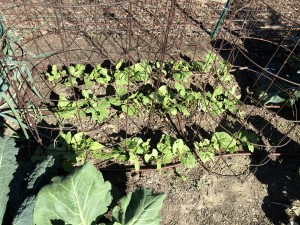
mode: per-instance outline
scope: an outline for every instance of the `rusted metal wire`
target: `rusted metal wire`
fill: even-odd
[[[20,89],[10,80],[15,95],[14,102],[18,110],[22,111],[22,117],[31,129],[33,136],[41,143],[43,138],[38,133],[47,130],[59,131],[66,130],[88,132],[96,136],[105,124],[94,124],[87,128],[87,122],[80,117],[79,107],[77,107],[77,116],[72,126],[57,124],[60,120],[48,118],[55,117],[49,106],[49,112],[41,113],[44,119],[43,123],[34,117],[29,105],[41,110],[45,105],[56,105],[58,100],[51,96],[57,87],[46,81],[44,75],[50,65],[67,66],[79,63],[94,66],[108,60],[111,67],[121,59],[131,63],[144,59],[163,62],[185,58],[189,60],[203,60],[208,52],[215,52],[232,65],[232,72],[244,96],[240,101],[239,111],[247,110],[242,119],[239,114],[230,115],[235,121],[235,128],[231,129],[226,123],[226,115],[210,116],[196,110],[187,118],[177,115],[178,124],[173,122],[159,121],[165,129],[188,142],[192,139],[199,139],[206,132],[225,131],[232,134],[245,129],[253,131],[267,140],[270,132],[276,129],[276,137],[273,143],[262,142],[254,146],[258,148],[262,147],[275,154],[274,150],[288,146],[291,141],[299,142],[295,133],[299,131],[299,120],[297,105],[289,109],[287,104],[262,106],[262,99],[255,99],[246,90],[246,86],[253,89],[259,84],[261,74],[267,73],[271,80],[268,90],[275,87],[288,95],[287,91],[275,82],[280,80],[300,88],[300,84],[281,76],[281,71],[287,64],[290,57],[294,57],[300,51],[297,43],[293,43],[290,37],[299,35],[299,18],[293,18],[288,6],[277,9],[270,0],[233,1],[219,31],[216,42],[211,42],[209,35],[217,21],[224,6],[217,1],[179,0],[151,0],[103,1],[49,0],[41,1],[33,0],[27,1],[23,0],[13,1],[3,0],[0,6],[0,12],[5,18],[8,28],[20,35],[28,33],[20,38],[22,56],[14,56],[14,60],[26,61],[31,70],[36,83],[43,92],[43,98],[35,96],[25,76]],[[125,137],[135,135],[146,127],[150,130],[157,130],[157,113],[154,106],[151,111],[140,124],[126,114],[124,119],[119,118],[122,123],[113,134],[125,130]],[[201,81],[194,84],[195,88],[205,97],[205,90],[212,85],[206,80],[201,80],[202,73],[195,73],[195,77]],[[267,68],[274,61],[279,63],[279,70],[273,73],[269,72]],[[157,79],[156,88],[162,83],[163,74],[160,70],[154,75]],[[80,99],[76,94],[75,86],[70,93],[74,97],[70,102],[80,103]],[[217,79],[213,85],[220,85],[225,89],[231,88]],[[284,129],[276,124],[280,122],[284,124]],[[193,126],[193,134],[187,132]],[[156,89],[153,103],[156,101]],[[213,125],[207,125],[208,119]],[[114,113],[113,120],[118,115]],[[205,122],[207,127],[201,127]],[[263,47],[268,44],[268,48]]]

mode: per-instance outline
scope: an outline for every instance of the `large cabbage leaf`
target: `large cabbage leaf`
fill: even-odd
[[[10,183],[13,178],[13,175],[16,170],[17,166],[16,157],[18,150],[15,146],[15,142],[14,139],[7,137],[3,137],[5,138],[0,137],[0,190],[0,224],[2,224],[3,217],[5,212],[6,206],[8,200],[9,186]]]
[[[114,225],[159,225],[161,218],[159,212],[162,207],[162,203],[166,196],[165,194],[153,194],[150,189],[142,188],[138,188],[134,193],[130,193],[125,197],[121,199],[120,206],[116,206],[113,210],[113,219]]]
[[[51,225],[53,221],[63,221],[67,224],[78,225],[90,225],[99,216],[104,214],[111,202],[112,198],[110,194],[111,186],[110,182],[104,182],[102,175],[92,164],[87,163],[80,168],[73,171],[70,175],[65,178],[58,178],[53,179],[51,184],[44,186],[37,195],[33,218],[34,224],[39,225]]]

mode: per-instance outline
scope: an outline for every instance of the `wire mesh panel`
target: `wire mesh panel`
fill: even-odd
[[[243,104],[247,105],[247,114],[245,122],[249,124],[255,125],[261,135],[271,140],[269,146],[275,147],[269,149],[273,150],[278,148],[282,150],[293,149],[294,147],[287,144],[293,140],[298,140],[297,136],[298,128],[297,124],[299,114],[297,105],[299,85],[299,19],[298,6],[274,4],[274,2],[262,1],[251,1],[243,2],[241,6],[238,0],[232,5],[230,17],[225,20],[217,40],[213,44],[223,57],[227,59],[234,67],[234,73],[243,95]]]
[[[25,47],[34,51],[29,53],[28,57],[34,57],[39,59],[47,57],[46,66],[51,59],[55,63],[74,63],[78,62],[91,63],[97,63],[106,59],[115,60],[130,56],[134,59],[156,57],[171,46],[175,44],[175,40],[179,43],[183,32],[186,21],[185,17],[176,9],[176,5],[170,1],[161,2],[155,1],[134,1],[76,2],[46,1],[43,3],[28,2],[24,3],[5,3],[2,10],[12,29],[21,33],[31,31],[31,37],[26,36]],[[180,3],[185,10],[190,6],[186,2]],[[173,50],[167,54],[172,54]]]
[[[297,101],[299,97],[299,17],[291,18],[290,9],[297,10],[298,5],[277,8],[271,7],[271,2],[259,1],[203,1],[197,0],[173,1],[52,1],[6,1],[0,7],[5,28],[15,35],[12,43],[17,45],[13,61],[26,66],[27,75],[20,79],[27,82],[11,90],[11,96],[17,95],[17,106],[25,125],[40,142],[45,141],[49,146],[46,152],[68,152],[68,145],[74,148],[80,163],[88,158],[126,160],[135,166],[156,164],[160,166],[179,161],[188,166],[194,165],[193,153],[205,162],[218,154],[240,152],[266,149],[272,151],[287,144],[292,137],[297,143],[298,120]],[[170,156],[159,147],[164,145],[171,151]],[[6,52],[3,56],[6,62],[10,55]],[[11,83],[6,75],[6,83]],[[73,140],[74,136],[80,141]]]

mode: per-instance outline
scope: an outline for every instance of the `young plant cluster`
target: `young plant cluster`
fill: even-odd
[[[88,72],[85,65],[78,64],[74,66],[70,66],[67,70],[59,70],[54,64],[50,73],[46,73],[48,80],[52,82],[59,82],[68,87],[78,87],[80,85],[79,93],[76,98],[68,99],[67,96],[59,95],[59,100],[57,106],[54,111],[61,119],[82,118],[89,116],[96,122],[101,123],[110,115],[111,107],[119,110],[131,116],[136,116],[141,114],[142,109],[149,112],[153,108],[164,114],[176,115],[179,111],[186,117],[190,116],[190,112],[196,109],[211,113],[213,115],[219,115],[225,111],[236,112],[238,103],[240,96],[236,94],[236,88],[234,87],[229,90],[224,90],[223,86],[219,85],[215,88],[213,92],[208,91],[204,94],[191,88],[188,81],[193,74],[192,71],[197,69],[205,73],[215,68],[212,64],[217,62],[218,66],[215,72],[217,77],[225,83],[231,81],[231,77],[229,73],[229,66],[223,63],[213,54],[206,55],[206,62],[195,62],[189,63],[184,61],[170,62],[161,64],[157,62],[151,63],[144,61],[125,67],[124,62],[121,61],[112,69],[103,68],[100,64],[94,67],[91,72]],[[106,87],[108,84],[113,86],[115,95],[107,96],[98,96],[91,91],[98,85]],[[163,78],[158,78],[153,75],[159,72],[165,75]],[[159,81],[160,85],[158,87],[153,85]]]
[[[250,152],[254,152],[254,144],[258,143],[258,139],[255,134],[248,131],[239,131],[232,136],[226,132],[216,132],[212,135],[211,139],[204,139],[198,142],[194,142],[194,147],[197,154],[202,162],[206,162],[214,159],[215,154],[220,154],[228,152],[232,154],[240,150],[244,147],[247,147]]]
[[[67,171],[72,171],[72,164],[83,165],[85,162],[89,153],[91,158],[105,160],[112,159],[121,162],[130,162],[135,168],[135,170],[139,170],[141,165],[155,165],[159,171],[164,166],[179,160],[186,168],[192,168],[196,165],[198,157],[204,163],[210,160],[213,160],[215,155],[227,153],[234,153],[239,151],[246,147],[250,152],[254,151],[254,144],[258,142],[257,135],[248,131],[240,131],[231,135],[226,132],[215,132],[210,139],[204,139],[201,141],[195,141],[190,148],[182,139],[178,139],[167,134],[162,134],[158,142],[153,145],[149,144],[153,142],[150,138],[145,141],[140,137],[132,137],[124,139],[121,143],[114,147],[109,148],[81,132],[72,135],[71,132],[65,133],[61,133],[56,143],[50,145],[44,149],[38,148],[33,158],[33,162],[43,158],[45,154],[59,158],[62,163],[63,168]]]
[[[121,144],[121,145],[113,149],[114,157],[118,160],[127,160],[134,165],[136,170],[139,170],[141,162],[145,164],[156,165],[157,169],[161,169],[162,165],[165,165],[169,163],[173,162],[178,159],[185,167],[191,168],[196,165],[196,160],[191,151],[189,147],[184,143],[182,139],[177,139],[167,134],[163,134],[158,142],[155,147],[150,146],[150,139],[143,141],[143,139],[139,137],[134,137],[125,139]]]
[[[122,60],[113,68],[104,68],[100,64],[91,69],[79,64],[60,70],[54,64],[51,71],[45,75],[49,81],[68,87],[77,88],[76,96],[69,97],[61,95],[54,111],[60,119],[83,118],[88,116],[94,121],[101,124],[109,117],[112,109],[125,113],[129,116],[138,116],[146,112],[154,110],[163,116],[167,115],[175,116],[179,113],[188,118],[192,112],[196,110],[218,115],[227,111],[232,112],[236,111],[239,97],[236,93],[236,87],[226,90],[219,84],[212,92],[208,91],[204,94],[192,88],[190,80],[195,70],[205,73],[212,73],[225,84],[231,81],[230,68],[227,64],[217,58],[215,54],[209,53],[206,57],[205,62],[170,61],[165,63],[142,61],[138,63],[126,65]],[[128,138],[116,147],[109,149],[82,133],[78,133],[73,136],[70,132],[66,134],[62,133],[58,139],[58,143],[54,143],[47,147],[47,151],[56,151],[63,159],[66,168],[74,162],[83,164],[87,157],[87,152],[91,153],[91,158],[104,159],[112,159],[123,162],[128,161],[135,166],[136,171],[140,169],[141,164],[148,165],[156,165],[158,169],[167,164],[178,160],[189,169],[196,165],[196,159],[190,148],[186,145],[182,139],[177,139],[167,134],[163,134],[155,145],[150,147],[150,140],[145,141],[139,137]],[[227,132],[223,138],[217,131],[211,140],[205,139],[201,142],[195,142],[194,146],[198,155],[203,162],[208,160],[203,156],[207,154],[211,157],[221,149],[229,149],[229,152],[235,152],[240,142],[234,141],[235,145],[225,146],[228,140],[234,140]],[[109,87],[113,87],[113,94],[96,94],[96,89]],[[216,140],[220,140],[222,144],[218,149]],[[74,153],[73,158],[69,157],[69,153]]]
[[[87,156],[88,152],[98,152],[104,148],[105,146],[91,138],[86,135],[82,132],[75,133],[74,136],[70,131],[66,133],[61,132],[58,138],[52,143],[48,146],[42,146],[37,148],[34,154],[31,159],[34,162],[40,161],[46,155],[51,155],[61,160],[61,164],[65,171],[72,171],[74,164],[82,165],[87,160]]]

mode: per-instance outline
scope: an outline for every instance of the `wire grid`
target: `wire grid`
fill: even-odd
[[[285,68],[289,66],[288,61],[292,58],[296,59],[296,64],[300,66],[299,47],[299,32],[300,28],[299,24],[300,20],[299,7],[296,2],[283,3],[279,1],[274,2],[270,1],[248,1],[244,2],[240,5],[241,1],[237,1],[232,5],[231,12],[231,19],[226,19],[217,40],[213,44],[216,50],[232,64],[236,70],[234,73],[243,93],[244,90],[243,104],[248,105],[250,100],[255,107],[260,107],[261,99],[257,100],[253,100],[248,90],[254,89],[258,86],[268,82],[267,90],[276,87],[288,96],[292,93],[277,86],[278,80],[294,86],[294,90],[299,90],[299,81],[294,82],[287,76],[282,76]],[[299,128],[297,124],[299,115],[297,104],[292,107],[287,107],[287,102],[280,106],[275,104],[269,104],[261,109],[261,113],[258,113],[258,108],[248,108],[246,117],[242,125],[246,127],[250,124],[265,140],[265,145],[263,149],[270,153],[276,151],[282,152],[283,155],[291,151],[297,152],[298,145],[299,141],[298,136]],[[253,166],[257,169],[257,165],[263,165],[271,159],[264,156],[261,162]],[[271,74],[267,72],[276,64],[277,70]],[[220,161],[213,166],[218,167]]]
[[[22,39],[23,56],[30,64],[37,81],[46,96],[44,100],[44,104],[56,104],[51,95],[56,87],[52,87],[41,77],[40,70],[45,71],[49,65],[67,66],[78,63],[95,65],[107,60],[114,64],[123,59],[134,62],[144,59],[151,61],[164,61],[186,57],[192,60],[202,60],[208,52],[213,51],[219,54],[233,65],[232,69],[243,96],[241,109],[245,112],[242,120],[238,115],[229,115],[216,117],[206,114],[198,113],[182,122],[175,118],[162,122],[154,114],[144,118],[146,121],[141,125],[139,119],[126,116],[122,118],[115,115],[111,120],[114,127],[104,124],[95,124],[87,120],[77,119],[77,123],[67,126],[60,124],[51,123],[53,115],[40,105],[37,106],[48,119],[46,126],[34,117],[28,124],[35,128],[35,134],[40,139],[40,130],[47,129],[51,131],[72,130],[88,132],[99,141],[104,141],[100,136],[106,133],[110,135],[120,133],[124,129],[127,137],[144,131],[144,125],[149,126],[154,130],[160,129],[160,123],[177,136],[182,125],[191,130],[191,136],[217,130],[226,131],[230,133],[246,128],[254,131],[263,137],[263,142],[256,146],[273,153],[278,147],[284,147],[292,140],[297,140],[298,122],[298,116],[297,105],[292,110],[284,106],[276,106],[260,107],[260,101],[255,101],[246,89],[256,87],[259,80],[258,76],[266,76],[262,73],[269,65],[274,60],[283,67],[286,63],[288,58],[296,55],[298,43],[292,42],[291,37],[299,37],[299,18],[291,18],[291,10],[297,11],[297,5],[276,8],[273,3],[266,1],[234,1],[221,27],[216,41],[211,42],[209,35],[215,27],[223,8],[223,4],[217,1],[200,1],[196,0],[174,1],[68,1],[18,1],[5,1],[0,8],[9,27],[17,34],[30,33]],[[23,108],[27,103],[37,104],[37,100],[28,87],[24,87],[22,99],[20,104]],[[277,74],[272,74],[273,81],[271,85],[275,85],[273,77],[280,78],[278,70]],[[225,88],[230,88],[220,81],[216,81]],[[201,89],[204,93],[206,86],[203,81]],[[234,129],[230,129],[230,123],[234,123]],[[193,137],[183,137],[188,141]],[[272,143],[268,142],[271,137]]]

